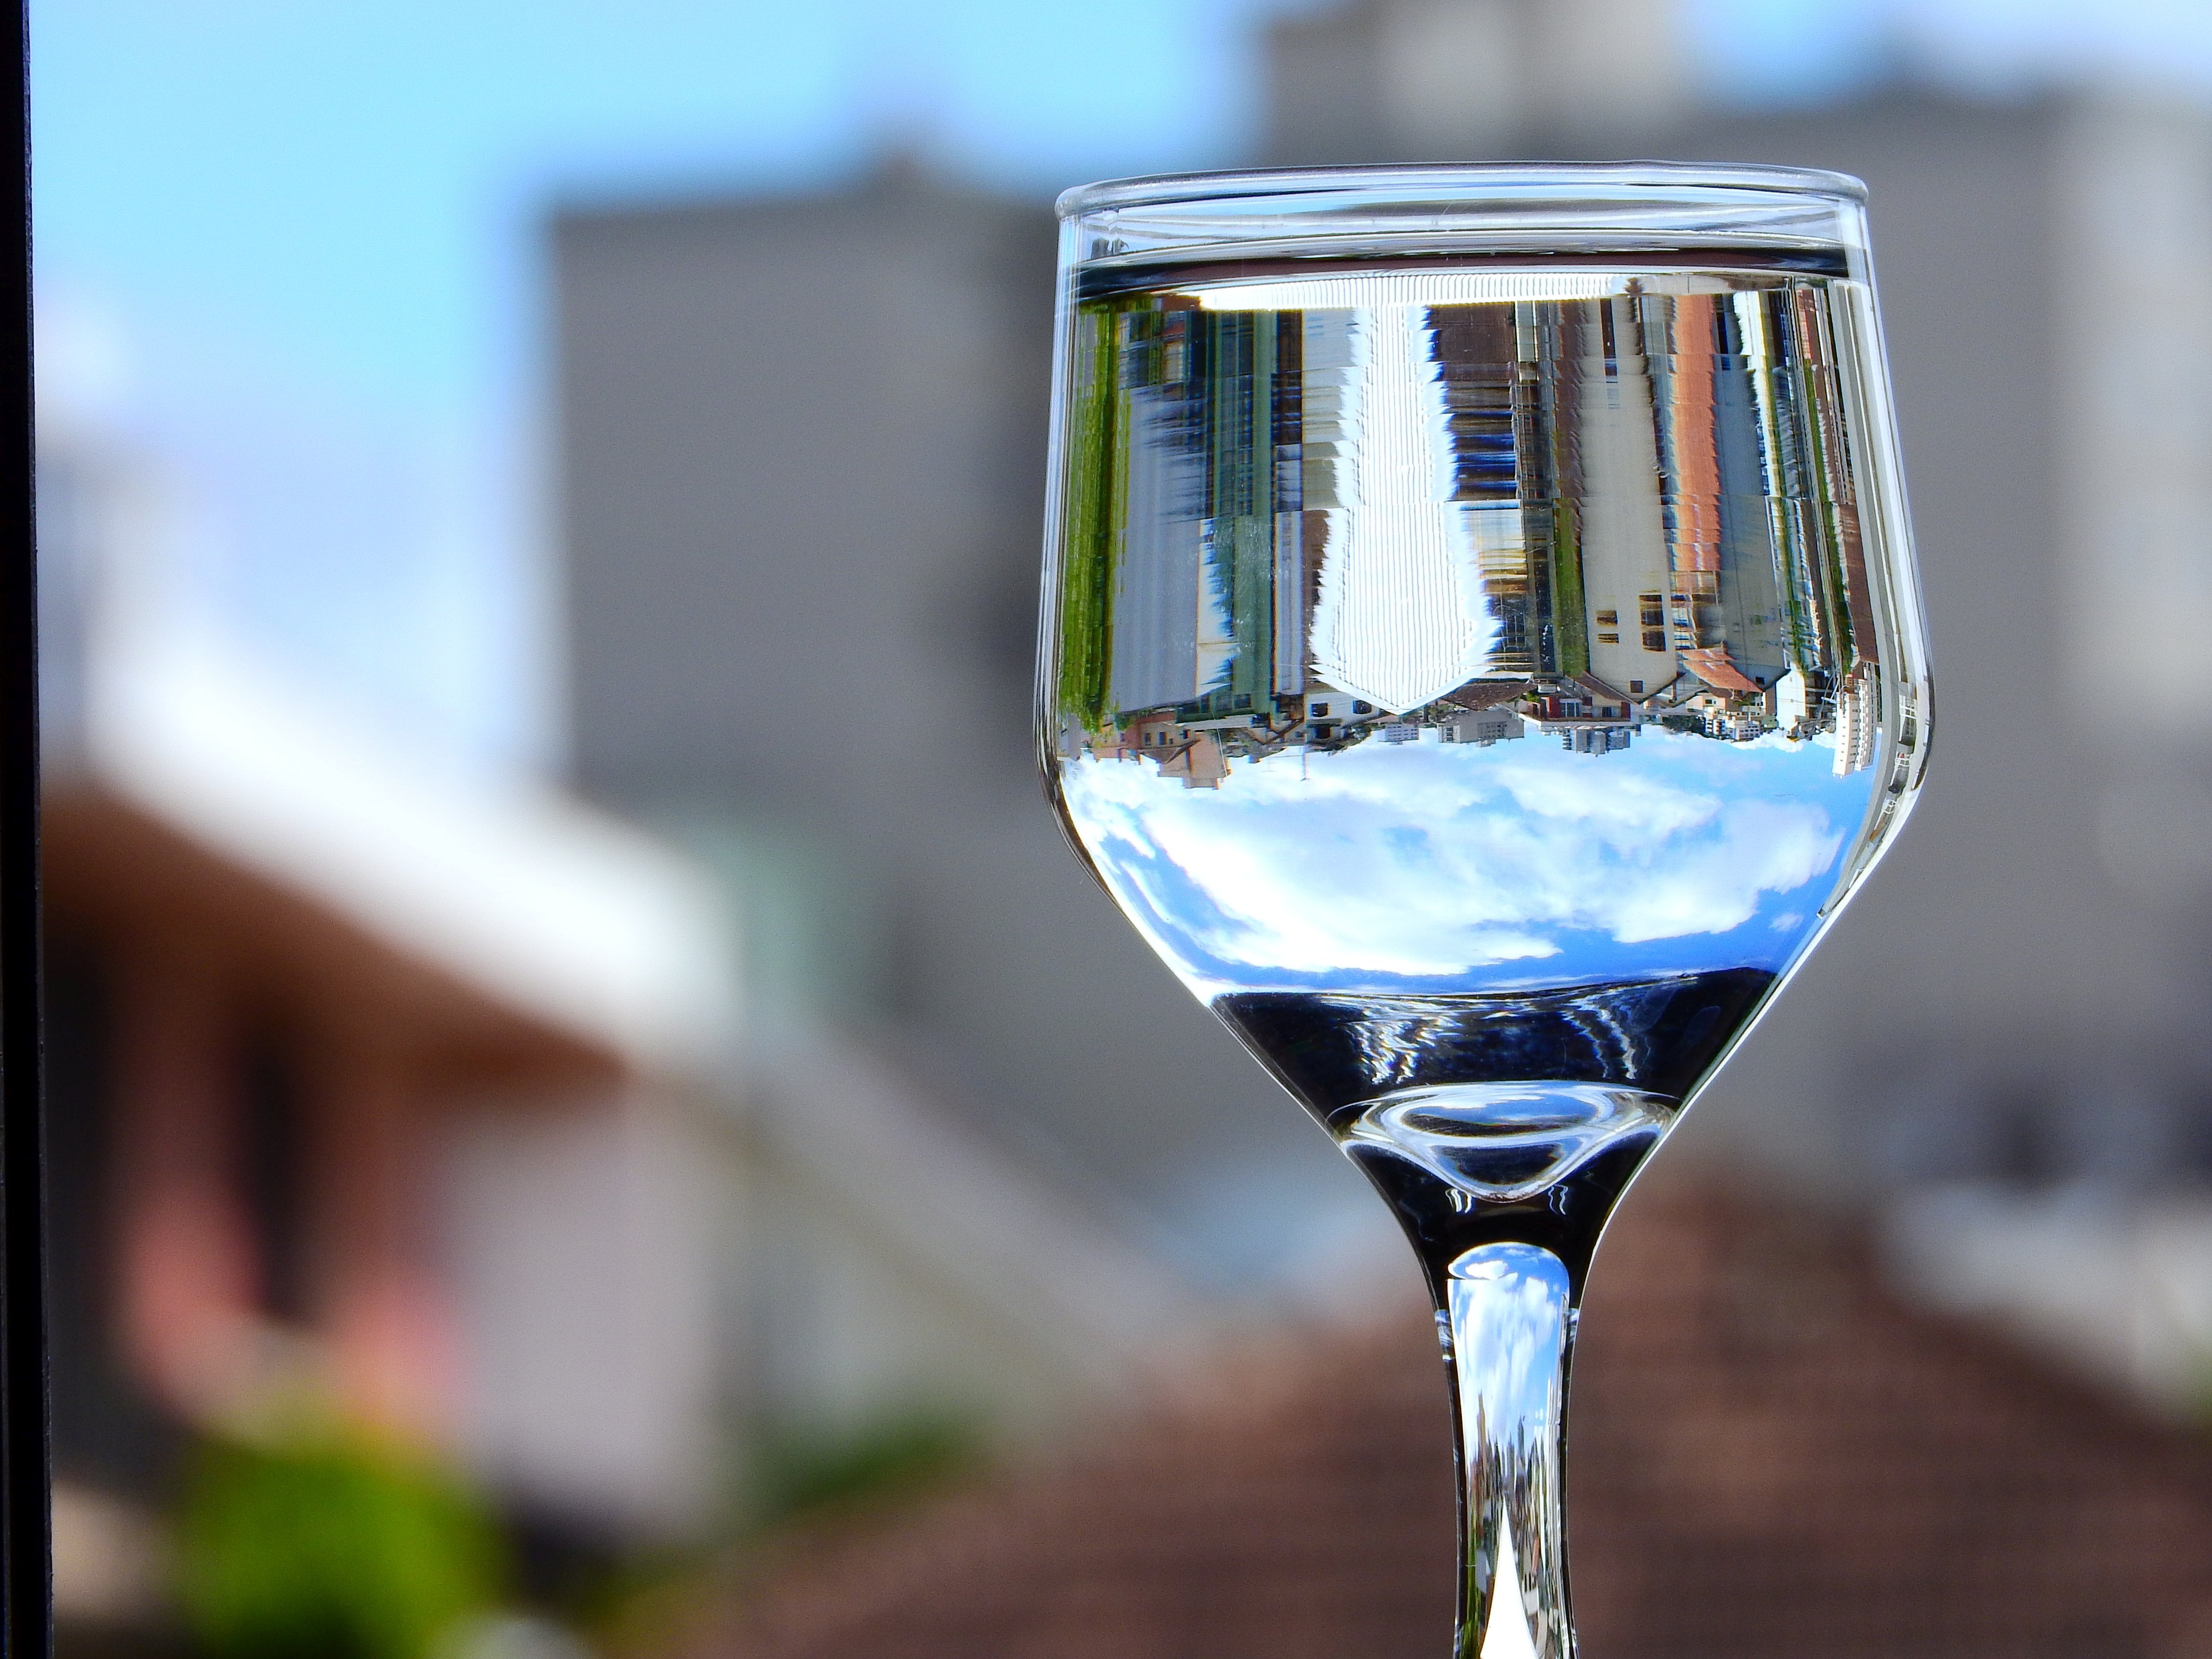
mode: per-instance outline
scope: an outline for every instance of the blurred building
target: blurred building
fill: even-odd
[[[1357,1176],[1143,946],[1078,866],[1040,799],[1032,748],[1035,601],[1044,477],[1054,231],[1045,205],[994,198],[895,166],[852,188],[817,196],[570,211],[554,226],[574,776],[585,793],[721,860],[755,921],[747,972],[779,1024],[871,1032],[899,1066],[1008,1158],[1048,1175],[1092,1216],[1202,1287],[1295,1279],[1335,1229],[1375,1238],[1388,1228]],[[1194,787],[1219,775],[1214,740],[1186,737],[1182,764]],[[823,1095],[799,1066],[777,1091],[799,1124]]]
[[[1265,39],[1262,153],[1267,165],[1330,165],[1401,161],[1453,161],[1533,155],[1530,138],[1613,141],[1621,155],[1696,107],[1711,90],[1700,82],[1679,6],[1622,0],[1353,0],[1273,20]]]
[[[1576,1366],[1569,1491],[1577,1624],[1589,1651],[1632,1659],[2003,1658],[2077,1655],[2194,1659],[2212,1638],[2212,1465],[2200,1437],[2146,1422],[1973,1329],[1900,1306],[1869,1272],[1861,1242],[1784,1208],[1745,1204],[1678,1181],[1638,1188],[1593,1276]],[[1420,1659],[1449,1648],[1453,1612],[1451,1460],[1431,1319],[1413,1296],[1358,1328],[1309,1328],[1239,1360],[1047,1471],[971,1489],[919,1514],[817,1540],[720,1611],[682,1650],[706,1659],[950,1659],[1009,1653],[1101,1659],[1272,1659],[1285,1654]]]
[[[137,460],[50,420],[42,435],[52,1302],[60,1608],[69,1617],[126,1613],[134,1520],[171,1498],[186,1441],[316,1408],[465,1460],[516,1505],[607,1536],[665,1531],[720,1495],[702,1486],[722,1440],[710,1189],[671,1176],[735,1163],[710,1092],[738,1031],[717,894],[700,872],[635,830],[543,790],[441,772],[361,731],[210,629],[162,580],[170,504]],[[546,1165],[552,1147],[590,1165],[565,1191]]]
[[[1071,1222],[1026,1173],[990,1157],[858,1048],[741,1021],[729,894],[703,866],[640,830],[537,783],[453,770],[397,748],[212,630],[167,580],[175,514],[139,459],[52,419],[42,430],[54,1382],[60,1607],[75,1628],[155,1616],[159,1525],[189,1442],[207,1433],[264,1432],[307,1406],[457,1461],[556,1556],[618,1549],[720,1523],[743,1505],[745,1444],[777,1401],[778,1367],[812,1389],[815,1414],[865,1430],[872,1411],[925,1409],[1035,1429],[1163,1337],[1181,1310],[1170,1275]],[[796,1135],[760,1104],[753,1056],[781,1054],[824,1097]]]
[[[2198,103],[2110,88],[1984,102],[1899,79],[1862,100],[1815,109],[1728,112],[1686,74],[1679,14],[1600,0],[1363,0],[1272,24],[1267,43],[1265,160],[1279,164],[1644,155],[1839,168],[1867,180],[1883,310],[1935,654],[1939,760],[1912,828],[1683,1129],[1686,1139],[1839,1197],[1868,1198],[1930,1182],[2089,1184],[2123,1193],[2201,1185],[2212,1173],[2212,1076],[2200,1038],[2212,982],[2201,939],[2212,886],[2200,830],[2212,808],[2212,710],[2197,697],[2154,697],[2124,716],[2086,688],[2194,659],[2212,582],[2212,323],[2188,297],[2212,258],[2212,112]],[[2118,1270],[2101,1281],[2123,1303],[2143,1295]],[[1937,1206],[1960,1228],[1983,1210]],[[1928,1255],[1925,1218],[1907,1256]]]

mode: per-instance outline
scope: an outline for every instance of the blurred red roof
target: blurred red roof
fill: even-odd
[[[1900,1308],[1882,1291],[1850,1233],[1823,1221],[1725,1200],[1681,1182],[1639,1188],[1609,1239],[1593,1285],[1575,1378],[1571,1552],[1586,1659],[2177,1659],[2212,1654],[2212,1451],[2197,1437],[2152,1423],[1977,1332]],[[1451,1510],[1443,1383],[1425,1310],[1408,1304],[1385,1325],[1243,1357],[1191,1395],[1054,1470],[1004,1480],[876,1528],[798,1541],[700,1626],[693,1653],[731,1659],[1440,1659],[1449,1649]]]

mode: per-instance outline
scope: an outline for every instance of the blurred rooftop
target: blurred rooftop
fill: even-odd
[[[1594,1276],[1576,1363],[1570,1484],[1577,1618],[1589,1651],[1627,1659],[2194,1659],[2212,1640],[2212,1449],[2046,1370],[1973,1326],[1909,1310],[1881,1286],[1862,1236],[1827,1220],[1722,1196],[1710,1173],[1640,1185],[1626,1204]],[[1445,1405],[1431,1323],[1408,1271],[1399,1310],[1367,1326],[1287,1333],[1050,1468],[984,1484],[908,1517],[800,1537],[751,1576],[734,1578],[678,1651],[695,1659],[1338,1659],[1349,1653],[1408,1659],[1443,1650],[1452,1620],[1451,1498]]]

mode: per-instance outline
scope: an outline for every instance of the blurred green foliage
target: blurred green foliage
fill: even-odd
[[[754,1452],[751,1514],[755,1526],[764,1531],[829,1511],[873,1507],[916,1497],[981,1461],[984,1438],[974,1418],[949,1410],[915,1407],[891,1412],[854,1425],[781,1425],[760,1434]]]
[[[178,1593],[197,1645],[211,1659],[422,1659],[443,1634],[498,1604],[507,1572],[502,1539],[491,1516],[459,1482],[426,1460],[358,1430],[322,1425],[270,1440],[210,1439],[195,1453],[177,1528]]]
[[[931,1497],[941,1486],[981,1466],[988,1454],[982,1424],[973,1413],[934,1405],[908,1403],[890,1406],[858,1420],[782,1419],[755,1424],[727,1510],[712,1533],[676,1547],[631,1556],[588,1587],[563,1608],[603,1652],[635,1655],[672,1651],[684,1645],[702,1604],[733,1593],[742,1596],[753,1569],[775,1559],[776,1547],[809,1528],[876,1516]]]

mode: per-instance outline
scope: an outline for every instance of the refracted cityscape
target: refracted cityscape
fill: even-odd
[[[1071,320],[1052,740],[1063,810],[1094,868],[1160,951],[1204,997],[1267,990],[1453,994],[1786,968],[1882,834],[1902,793],[1916,720],[1881,674],[1878,514],[1861,510],[1864,462],[1847,420],[1853,284],[1831,274],[1748,270],[1335,269],[1200,281],[1135,274],[1080,294]]]

